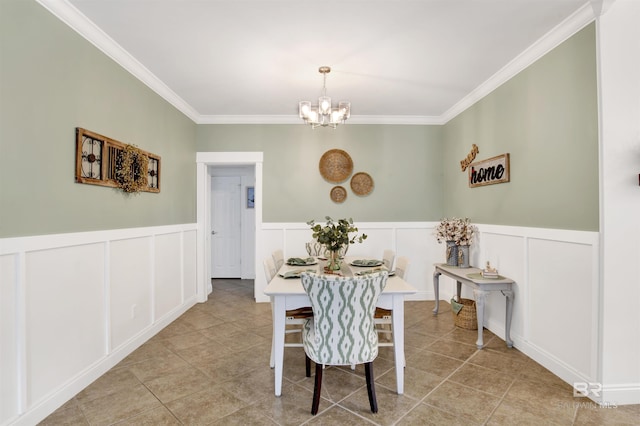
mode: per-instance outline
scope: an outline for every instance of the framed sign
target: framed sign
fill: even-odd
[[[255,204],[255,198],[254,187],[247,187],[247,196],[246,207],[249,208],[254,208]]]
[[[509,152],[495,157],[473,163],[468,167],[469,187],[475,187],[501,183],[505,183],[510,181]]]

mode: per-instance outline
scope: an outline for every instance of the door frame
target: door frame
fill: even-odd
[[[254,274],[257,278],[260,268],[257,252],[262,246],[262,176],[263,152],[196,152],[196,196],[197,200],[196,211],[197,228],[196,235],[196,297],[198,302],[206,302],[208,294],[212,291],[211,284],[211,225],[210,221],[211,207],[211,175],[209,171],[209,166],[254,166],[255,174],[255,229]],[[254,296],[256,291],[254,286]]]

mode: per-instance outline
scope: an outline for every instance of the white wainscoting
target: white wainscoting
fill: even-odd
[[[599,233],[595,232],[485,225],[478,225],[479,232],[471,249],[472,265],[483,266],[487,260],[503,274],[516,280],[513,318],[511,334],[515,347],[541,364],[568,383],[598,381],[599,293]],[[444,262],[444,246],[436,242],[434,232],[437,222],[409,222],[405,223],[355,223],[359,230],[369,236],[364,243],[350,246],[348,255],[381,258],[384,249],[394,249],[397,256],[409,257],[410,265],[407,280],[418,291],[407,300],[434,300],[433,264]],[[304,223],[263,223],[263,247],[258,249],[258,258],[263,259],[279,248],[283,249],[285,258],[306,255],[305,243],[311,240],[310,228]],[[486,300],[485,327],[504,339],[505,319],[505,297],[499,293],[492,293]],[[448,302],[455,293],[456,284],[451,278],[440,276],[440,298]],[[269,301],[263,293],[266,282],[264,274],[257,274],[256,293],[257,301]],[[474,299],[472,291],[463,285],[463,297]]]
[[[35,424],[60,406],[196,303],[196,224],[179,225],[4,239],[0,240],[0,424]]]

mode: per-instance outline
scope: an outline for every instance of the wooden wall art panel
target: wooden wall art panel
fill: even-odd
[[[119,188],[126,192],[160,192],[160,183],[161,157],[135,147],[82,128],[76,128],[76,163],[75,180],[79,183],[98,185]]]

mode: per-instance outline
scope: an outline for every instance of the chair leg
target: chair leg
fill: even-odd
[[[306,373],[306,377],[310,377],[311,366],[310,365],[311,361],[309,357],[305,354],[305,361]]]
[[[377,413],[378,411],[376,396],[375,391],[375,387],[373,370],[373,366],[372,362],[367,362],[369,363],[365,363],[365,373],[369,400],[372,413]]]
[[[318,411],[320,397],[321,391],[321,386],[323,370],[323,364],[316,364],[314,392],[312,408],[311,413],[312,415],[316,415]]]

